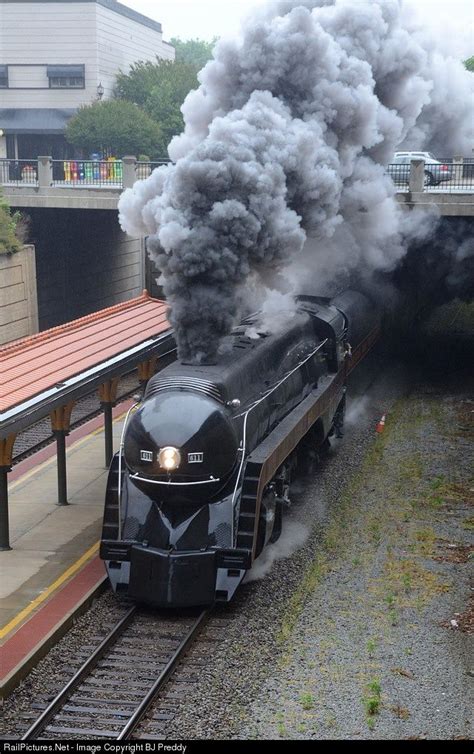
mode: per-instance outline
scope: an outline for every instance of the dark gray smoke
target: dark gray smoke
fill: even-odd
[[[472,121],[469,115],[474,77],[454,61],[440,61],[436,52],[423,46],[421,31],[403,27],[398,0],[362,0],[355,2],[321,0],[317,2],[277,2],[255,12],[236,40],[219,42],[213,59],[200,74],[201,87],[187,97],[183,107],[185,132],[170,143],[169,155],[176,164],[161,168],[123,194],[119,204],[121,226],[129,233],[150,235],[149,248],[161,273],[160,281],[169,302],[181,360],[198,362],[215,358],[221,338],[229,332],[238,316],[247,281],[283,269],[297,280],[310,261],[319,274],[393,269],[404,254],[414,226],[395,201],[393,185],[383,170],[399,144],[457,154],[470,153]],[[446,97],[447,74],[456,97]]]

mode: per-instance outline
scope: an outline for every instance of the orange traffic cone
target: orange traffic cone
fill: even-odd
[[[381,433],[383,432],[385,427],[386,416],[384,413],[376,426],[376,431],[377,433]]]

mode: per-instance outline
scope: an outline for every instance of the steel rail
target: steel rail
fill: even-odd
[[[179,661],[193,640],[209,613],[211,609],[204,609],[200,614],[183,639],[180,644],[134,712],[118,735],[116,740],[127,740],[129,738],[143,718],[159,692],[167,682]]]
[[[30,740],[42,732],[59,710],[67,701],[76,689],[97,665],[111,645],[115,643],[129,625],[134,616],[137,611],[137,607],[133,606],[128,611],[113,628],[97,648],[41,714],[39,718],[34,722],[20,740],[23,741]]]

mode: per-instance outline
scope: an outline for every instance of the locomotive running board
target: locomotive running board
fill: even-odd
[[[380,329],[377,325],[344,362],[338,372],[321,379],[317,389],[312,391],[262,442],[247,458],[243,477],[236,547],[249,551],[253,562],[255,555],[261,500],[264,488],[271,480],[279,468],[314,424],[328,412],[332,418],[343,395],[343,390],[348,375],[372,348],[380,336]]]
[[[341,369],[337,374],[321,379],[318,388],[310,393],[267,437],[249,456],[246,463],[243,481],[237,536],[237,547],[252,551],[252,561],[255,557],[255,551],[261,498],[264,489],[284,462],[316,421],[327,413],[333,416],[342,397],[345,380],[345,369]]]

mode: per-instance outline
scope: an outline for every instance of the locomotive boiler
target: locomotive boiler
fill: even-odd
[[[321,446],[332,432],[340,432],[344,416],[346,382],[350,373],[373,346],[380,334],[380,315],[371,299],[356,291],[346,291],[332,299],[302,295],[296,298],[296,312],[277,333],[271,334],[260,328],[258,314],[247,318],[234,330],[216,364],[189,365],[176,361],[155,374],[148,383],[143,400],[130,411],[124,426],[120,450],[114,457],[109,472],[100,552],[114,590],[132,599],[155,606],[182,607],[230,600],[245,574],[267,543],[276,541],[281,533],[284,507],[288,504],[289,484],[300,448]]]

